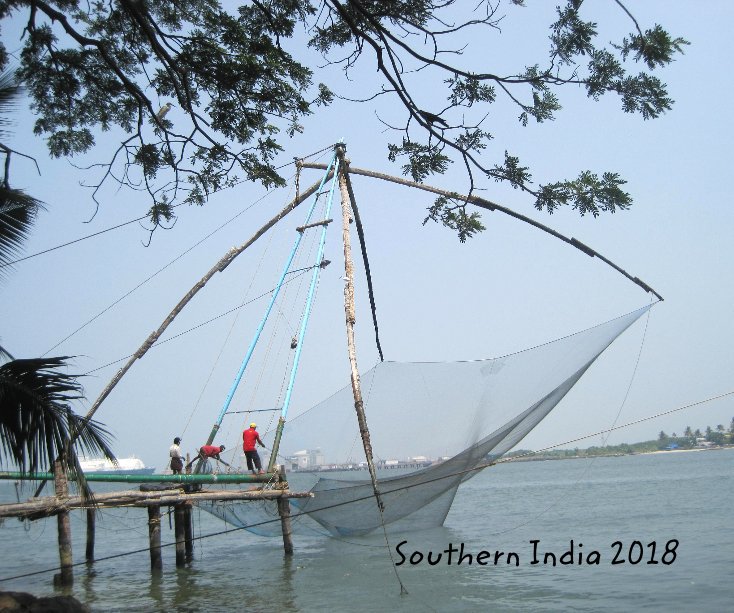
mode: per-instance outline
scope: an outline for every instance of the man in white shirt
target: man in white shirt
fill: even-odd
[[[169,450],[170,462],[170,466],[173,474],[181,474],[183,469],[183,458],[181,453],[180,446],[181,439],[179,437],[175,437],[172,445]]]

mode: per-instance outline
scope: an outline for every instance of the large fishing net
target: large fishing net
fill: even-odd
[[[555,407],[612,341],[648,310],[648,306],[601,325],[525,351],[493,359],[449,363],[381,362],[360,378],[384,508],[381,518],[368,475],[350,385],[287,423],[280,448],[283,457],[307,451],[320,462],[319,471],[289,472],[290,489],[309,487],[314,497],[290,500],[291,510],[297,525],[304,516],[332,535],[363,535],[385,524],[389,530],[418,529],[439,526],[444,522],[460,484],[477,473],[477,469],[512,449]],[[279,534],[280,524],[275,503],[213,503],[204,507],[232,524],[263,534]],[[326,470],[331,466],[353,470],[332,474]]]

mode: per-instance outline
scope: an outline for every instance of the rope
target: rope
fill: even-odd
[[[105,233],[142,220],[147,218],[147,215],[142,217],[136,218],[109,228],[79,238],[47,249],[6,263],[0,264],[0,268],[8,267],[21,262],[59,249]]]
[[[384,508],[378,497],[377,504],[380,515],[380,520],[383,531],[383,534],[386,546],[394,573],[400,586],[400,593],[401,595],[409,593],[405,587],[398,572],[389,540],[384,519]]]
[[[295,311],[295,305],[303,289],[306,277],[305,273],[314,269],[315,265],[290,270],[287,274],[303,273],[296,276],[301,280],[292,292],[289,285],[284,284],[285,288],[279,299],[275,303],[277,314],[281,317],[276,319],[259,372],[248,403],[249,409],[242,411],[246,414],[257,411],[251,408],[255,402],[256,395],[259,389],[268,366],[268,362],[279,363],[283,348],[283,344],[279,345],[276,355],[271,358],[274,344],[278,331],[280,319],[282,319],[290,337],[294,336],[294,330],[298,328],[293,326],[285,313],[281,304],[290,312]],[[311,235],[311,244],[305,241],[299,249],[297,259],[306,261],[312,259],[311,255],[314,248],[315,235]],[[282,397],[283,389],[288,376],[289,369],[287,367],[290,363],[292,354],[290,354],[286,364],[286,368],[282,369],[283,374],[280,385],[278,404]],[[271,429],[275,415],[272,415],[265,429],[266,433]],[[299,198],[299,189],[296,185],[296,198]],[[320,199],[320,194],[316,193],[316,199]],[[245,419],[244,426],[249,421]]]
[[[158,341],[151,346],[151,349],[157,348],[168,342],[192,332],[221,318],[235,311],[251,304],[262,298],[267,296],[272,293],[273,289],[264,292],[245,303],[241,304],[218,315],[210,319],[200,323],[182,332],[162,340]],[[128,359],[135,354],[130,354],[126,356],[107,363],[94,369],[88,371],[79,376],[86,376],[120,362]],[[284,281],[284,285],[297,279],[296,276],[288,281]]]
[[[238,310],[225,337],[207,378],[203,385],[200,393],[191,411],[185,426],[181,434],[186,432],[194,415],[198,409],[202,398],[211,380],[239,317],[240,311]],[[269,233],[268,240],[263,250],[258,264],[254,271],[260,270],[263,261],[273,241],[274,232]],[[242,297],[243,305],[253,286],[256,274],[253,274],[250,278],[250,282],[246,289]],[[239,216],[241,213],[230,220],[231,221]],[[217,231],[223,227],[225,226],[220,226]],[[256,203],[253,203],[250,208]]]
[[[645,343],[651,313],[651,309],[649,309],[646,314],[646,318],[641,341],[634,366],[624,397],[617,413],[612,423],[613,427],[617,422],[626,403],[633,383],[635,379],[640,360]],[[603,446],[605,446],[608,439],[608,435],[607,438],[603,440]]]
[[[74,336],[83,329],[150,281],[173,264],[234,221],[260,203],[272,193],[267,191],[262,197],[258,199],[216,228],[166,264],[157,271],[145,279],[129,291],[113,302],[60,341],[44,353],[42,357],[46,355],[65,342]]]
[[[15,260],[10,262],[0,264],[0,268],[8,267],[29,259],[72,245],[87,239],[92,238],[113,230],[147,219],[147,215],[133,219],[97,232],[79,238]],[[323,148],[312,153],[301,157],[298,162],[313,157],[327,151],[333,150],[332,149],[333,145]],[[241,179],[218,190],[217,193],[233,188],[243,183],[249,183],[249,180]],[[296,163],[295,160],[274,168],[277,171]],[[180,207],[182,203],[174,206],[174,208]]]
[[[249,406],[251,408],[254,402],[255,395],[260,385],[265,370],[265,366],[270,356],[272,344],[277,333],[278,326],[276,321],[275,326],[270,336],[270,339],[262,361],[262,366],[260,374],[255,385],[250,399]],[[238,452],[239,441],[230,452],[229,455],[231,461],[234,462],[235,457]],[[233,425],[229,423],[224,434],[225,440],[228,440],[231,433]],[[287,295],[290,285],[286,282],[282,283],[283,291],[283,295]],[[258,264],[257,270],[261,269],[263,261],[265,257],[264,253]],[[228,340],[236,322],[233,322],[232,326],[225,342],[225,345]],[[271,235],[268,248],[274,237],[275,231]],[[300,194],[297,190],[294,198],[298,198]],[[278,301],[276,299],[275,306],[279,309]],[[252,283],[247,291],[252,287]],[[222,351],[225,349],[223,344]],[[286,197],[286,202],[289,200]],[[229,412],[228,410],[225,415]]]
[[[313,270],[317,265],[313,265],[292,270],[287,274],[301,272],[305,274],[299,275],[300,281],[292,292],[287,287],[282,296],[282,302],[290,314],[295,312],[299,297],[303,292],[306,278],[305,272]],[[305,241],[298,253],[299,261],[305,262],[313,260],[313,253],[316,243],[316,234],[311,232],[310,242]],[[300,309],[300,316],[298,325],[294,326],[286,315],[280,304],[276,300],[276,307],[288,331],[288,336],[292,338],[297,337],[297,331],[303,318],[303,308]],[[285,366],[281,369],[282,375],[277,399],[277,403],[280,407],[294,354],[289,351]],[[284,346],[280,345],[273,362],[279,362]],[[264,431],[269,432],[272,427],[275,417],[273,413]],[[265,371],[266,364],[263,360],[258,386]],[[270,353],[274,338],[274,334],[268,346],[268,355]],[[250,406],[252,406],[256,390],[253,390]],[[321,193],[316,193],[316,201],[321,197]],[[305,301],[305,296],[300,300]]]
[[[283,348],[283,344],[275,344],[280,332],[280,318],[276,318],[275,322],[271,325],[269,337],[265,352],[260,361],[257,374],[253,373],[254,377],[248,378],[253,382],[246,407],[251,410],[258,398],[259,392],[267,374],[275,371],[268,364],[279,363]],[[303,254],[312,254],[314,247],[315,236],[312,232],[310,247],[308,238],[304,241],[297,241],[297,250],[291,257],[291,263],[289,268],[293,268],[293,264],[299,257],[302,261],[307,256],[309,260],[313,258]],[[286,326],[291,325],[281,307],[281,300],[284,304],[289,301],[289,296],[294,293],[289,291],[290,286],[286,285],[282,294],[275,299],[273,304],[276,308],[276,312],[280,314],[285,322]],[[296,182],[296,193],[295,200],[300,200],[300,185],[299,181],[300,171],[297,163]],[[230,421],[224,434],[226,440],[229,435],[233,425]],[[317,193],[314,204],[311,210],[315,210],[318,204],[321,193]],[[276,416],[272,415],[266,429],[270,430]],[[286,271],[284,277],[300,271],[298,269]],[[295,293],[297,297],[305,281],[301,278],[299,288]],[[311,270],[317,267],[315,265],[304,269]],[[230,411],[226,410],[220,419]],[[283,281],[282,277],[280,287],[284,286]],[[234,449],[229,455],[235,454]]]
[[[360,244],[360,248],[365,269],[365,273],[368,287],[368,292],[372,315],[375,338],[377,349],[382,362],[384,359],[379,337],[379,331],[376,313],[376,307],[372,279],[366,245],[366,241],[362,224],[348,171],[348,164],[345,173],[347,188],[351,203],[355,223]]]

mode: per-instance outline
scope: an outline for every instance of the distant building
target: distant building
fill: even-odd
[[[323,453],[319,447],[315,449],[303,450],[296,452],[290,456],[286,457],[286,461],[290,466],[290,470],[308,470],[317,469],[325,465]]]

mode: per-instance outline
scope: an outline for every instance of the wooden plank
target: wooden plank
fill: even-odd
[[[133,490],[94,495],[97,508],[132,507],[145,507],[153,505],[173,505],[181,503],[194,503],[198,501],[261,500],[276,500],[280,498],[304,498],[314,496],[308,492],[290,492],[286,490],[229,490],[186,493],[182,491],[142,492]],[[0,505],[0,518],[9,517],[17,517],[34,519],[51,516],[74,509],[86,509],[89,503],[78,496],[71,496],[37,498],[26,502]]]

